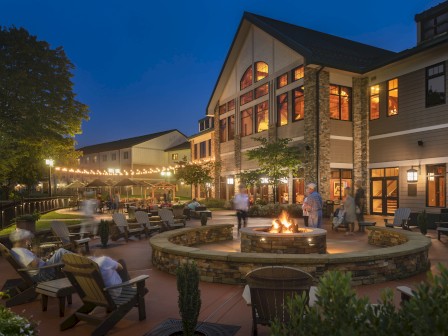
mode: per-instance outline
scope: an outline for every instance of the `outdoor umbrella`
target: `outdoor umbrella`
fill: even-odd
[[[113,186],[117,187],[122,187],[133,186],[138,185],[138,183],[128,178],[126,178],[118,182]],[[127,195],[126,199],[128,199],[128,190],[126,187],[126,193]]]
[[[107,187],[110,185],[105,182],[99,179],[96,179],[86,185],[85,187],[88,188],[94,188]]]
[[[79,181],[75,181],[66,186],[66,189],[76,189],[77,195],[79,191],[79,188],[83,188],[85,187],[84,183],[83,183]]]

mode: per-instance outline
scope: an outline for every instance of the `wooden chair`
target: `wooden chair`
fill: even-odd
[[[158,213],[161,219],[164,230],[164,231],[169,230],[173,230],[173,229],[185,227],[186,223],[186,219],[175,219],[173,214],[171,210],[163,208],[161,208]]]
[[[408,223],[410,218],[411,210],[410,208],[399,208],[397,209],[396,209],[392,223],[389,222],[390,218],[384,218],[386,228],[387,227],[394,228],[402,228],[410,231],[410,227]]]
[[[246,278],[250,291],[250,297],[253,321],[252,328],[252,335],[257,335],[257,324],[265,325],[269,325],[276,319],[283,323],[289,321],[290,317],[285,309],[286,299],[296,294],[300,295],[305,292],[308,297],[313,281],[313,277],[309,274],[299,269],[285,266],[268,266],[255,269],[247,274]]]
[[[117,323],[134,307],[138,308],[140,321],[146,319],[146,315],[144,297],[148,291],[145,286],[145,280],[149,277],[146,275],[141,275],[121,284],[108,287],[105,286],[99,267],[95,262],[85,257],[73,254],[67,254],[63,256],[64,266],[63,270],[81,298],[83,305],[73,314],[60,324],[61,331],[74,327],[80,321],[84,321],[96,324],[98,325],[91,334],[93,336],[105,335]],[[105,307],[107,316],[94,316],[89,314],[97,307]],[[117,297],[113,297],[108,290],[121,288],[121,294]]]
[[[26,303],[35,299],[38,295],[35,290],[38,283],[32,278],[28,271],[37,270],[37,268],[26,268],[13,256],[14,252],[5,247],[3,244],[0,244],[0,252],[20,276],[19,282],[7,289],[11,297],[5,301],[5,306],[9,307],[16,305]],[[55,276],[44,280],[44,281],[48,281],[63,277],[63,273],[60,271],[63,264],[55,264],[41,267],[38,269],[55,269]]]
[[[79,233],[70,233],[65,223],[57,221],[53,221],[51,224],[51,229],[54,234],[59,238],[64,248],[74,251],[80,246],[84,247],[87,253],[89,252],[89,244],[90,238],[79,238],[81,234]],[[74,238],[78,236],[78,239]]]
[[[120,238],[124,238],[128,242],[130,236],[136,236],[140,239],[142,234],[146,234],[144,235],[148,238],[148,234],[143,225],[139,223],[128,223],[124,214],[120,213],[114,213],[112,216],[115,223],[118,229],[118,234],[112,234],[111,237],[112,240],[117,240]]]
[[[135,213],[135,217],[137,221],[137,223],[144,225],[145,229],[147,230],[148,234],[161,232],[160,231],[161,229],[161,225],[155,225],[153,224],[158,222],[151,222],[149,218],[148,213],[143,211],[136,211]]]

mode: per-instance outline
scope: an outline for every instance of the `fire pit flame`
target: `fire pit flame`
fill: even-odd
[[[298,227],[294,223],[289,217],[288,213],[286,211],[282,211],[281,216],[280,214],[279,218],[273,220],[271,228],[267,231],[270,233],[297,233],[299,232]]]

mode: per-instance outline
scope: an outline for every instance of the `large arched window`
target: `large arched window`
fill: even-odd
[[[253,74],[252,65],[247,68],[247,69],[244,73],[241,79],[240,84],[240,90],[242,90],[252,85],[253,79]]]
[[[255,78],[255,82],[257,82],[267,77],[268,75],[268,70],[269,68],[267,63],[263,62],[256,62],[255,65],[255,74],[256,72]]]

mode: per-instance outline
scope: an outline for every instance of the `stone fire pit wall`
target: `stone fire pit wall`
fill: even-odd
[[[269,253],[286,254],[309,254],[313,253],[326,254],[326,230],[320,229],[305,229],[310,232],[282,234],[265,232],[266,228],[260,228],[249,227],[241,229],[241,252]]]
[[[299,268],[311,274],[317,279],[329,270],[338,270],[352,273],[352,285],[357,285],[379,283],[408,277],[427,271],[430,265],[428,257],[428,251],[432,241],[418,232],[378,227],[366,227],[370,244],[381,246],[388,246],[379,249],[367,250],[348,253],[322,254],[289,254],[232,252],[207,250],[206,246],[196,247],[196,244],[207,242],[223,241],[232,239],[233,224],[220,224],[201,227],[178,229],[155,235],[150,240],[152,251],[152,264],[160,270],[175,275],[177,267],[182,263],[194,260],[199,269],[201,281],[232,284],[245,284],[245,274],[254,269],[262,266],[281,265]]]

